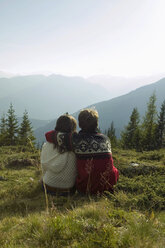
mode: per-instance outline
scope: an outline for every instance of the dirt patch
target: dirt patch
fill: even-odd
[[[17,159],[13,160],[9,162],[8,163],[6,166],[6,167],[15,169],[19,169],[32,166],[34,167],[35,165],[35,167],[39,165],[38,164],[36,160],[32,159]]]

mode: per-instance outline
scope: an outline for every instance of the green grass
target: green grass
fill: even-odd
[[[120,179],[115,188],[115,194],[106,193],[104,196],[80,196],[77,194],[70,198],[48,196],[48,203],[39,183],[41,176],[41,172],[39,162],[39,151],[31,151],[25,148],[17,147],[4,147],[0,149],[0,176],[4,177],[7,181],[0,181],[0,247],[5,248],[41,247],[70,248],[122,248],[133,247],[152,248],[156,247],[163,248],[165,243],[164,235],[165,231],[165,186],[164,173],[165,175],[164,155],[165,151],[159,151],[139,153],[133,151],[113,150],[114,163],[118,167],[120,174]],[[135,162],[140,165],[137,167],[131,167],[130,162]]]

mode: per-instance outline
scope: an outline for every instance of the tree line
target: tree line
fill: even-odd
[[[165,99],[163,102],[161,106],[160,111],[161,112],[157,113],[156,106],[156,96],[154,92],[150,97],[148,102],[147,105],[147,110],[145,114],[142,119],[141,121],[140,119],[140,115],[137,108],[134,108],[129,119],[129,121],[122,132],[121,133],[121,139],[117,140],[115,133],[114,123],[112,122],[110,127],[106,133],[109,137],[113,146],[117,146],[117,145],[124,149],[135,149],[138,151],[147,150],[151,150],[160,149],[165,147]]]
[[[140,119],[140,115],[137,108],[133,108],[132,112],[130,116],[129,121],[122,132],[120,140],[116,138],[114,123],[113,121],[110,127],[105,133],[110,139],[113,147],[118,146],[124,149],[136,149],[137,151],[148,150],[153,150],[158,149],[165,148],[165,99],[163,102],[160,109],[160,113],[157,113],[156,106],[156,96],[154,92],[150,97],[147,106],[147,110],[141,121]],[[34,138],[32,127],[28,117],[28,113],[26,110],[23,114],[22,121],[19,126],[18,122],[12,103],[11,103],[6,116],[4,113],[0,121],[0,146],[9,145],[26,145],[35,146],[35,136]]]
[[[34,137],[32,128],[31,123],[28,117],[28,112],[25,110],[23,114],[22,121],[20,125],[18,124],[18,120],[15,114],[15,111],[13,107],[12,102],[7,112],[7,115],[3,114],[1,118],[0,125],[0,146],[17,145],[23,145],[28,146],[26,145],[34,146],[35,144],[35,137]]]

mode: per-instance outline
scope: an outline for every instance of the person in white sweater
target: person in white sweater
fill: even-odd
[[[64,149],[63,147],[58,145],[61,142],[57,141],[60,142],[55,144],[47,142],[43,144],[43,145],[41,153],[41,164],[43,175],[42,182],[46,189],[47,193],[60,195],[66,196],[67,195],[74,193],[75,189],[75,184],[77,173],[76,162],[76,158],[75,154],[71,151],[67,151],[65,147]],[[67,114],[60,116],[57,121],[56,124],[55,130],[59,132],[66,133],[69,135],[74,132],[76,132],[77,123],[74,117],[71,116]]]

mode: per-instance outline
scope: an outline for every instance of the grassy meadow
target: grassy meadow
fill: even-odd
[[[138,153],[134,151],[114,149],[113,153],[114,163],[119,170],[120,174],[120,178],[118,183],[115,187],[115,191],[114,195],[107,192],[102,196],[81,196],[77,194],[71,197],[54,197],[45,195],[42,190],[39,181],[41,177],[41,171],[39,159],[40,155],[38,150],[34,151],[29,150],[25,147],[0,147],[0,248],[22,248],[26,247],[61,248],[65,247],[70,248],[127,248],[132,247],[141,248],[161,248],[165,247],[165,150]]]

